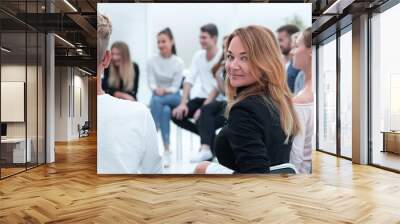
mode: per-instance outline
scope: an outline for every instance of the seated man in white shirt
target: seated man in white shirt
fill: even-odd
[[[158,151],[157,136],[155,125],[149,110],[141,103],[116,98],[104,93],[101,87],[101,76],[110,63],[110,52],[107,48],[109,42],[111,31],[111,24],[108,18],[102,15],[98,15],[97,22],[97,89],[98,119],[97,156],[97,174],[145,174],[162,173],[162,168],[161,157]]]
[[[183,128],[196,134],[200,134],[197,125],[190,119],[192,118],[196,122],[200,116],[202,106],[212,102],[218,95],[217,83],[212,74],[211,69],[219,60],[223,52],[217,46],[218,28],[213,24],[206,24],[199,29],[201,30],[200,37],[200,42],[202,49],[195,53],[191,63],[190,73],[186,76],[183,87],[183,93],[180,105],[173,110],[172,115],[172,119],[174,123]],[[202,144],[200,151],[191,157],[191,162],[199,162],[211,159],[213,156],[209,146]],[[197,78],[199,79],[199,83],[201,86],[199,93],[195,96],[191,96],[189,101],[189,93]]]

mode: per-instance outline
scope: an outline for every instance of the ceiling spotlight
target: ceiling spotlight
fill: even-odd
[[[344,9],[349,6],[349,5],[355,1],[356,0],[337,0],[327,8],[322,14],[342,14]]]
[[[1,47],[1,51],[3,51],[7,53],[10,53],[12,51],[4,47]]]
[[[79,70],[84,73],[90,76],[91,75],[93,75],[91,73],[85,70],[78,67],[78,71]]]
[[[74,45],[65,39],[60,36],[56,34],[53,35],[62,41],[66,44],[73,48],[75,48],[75,45]]]
[[[69,0],[63,0],[65,4],[67,4],[74,12],[78,12],[78,10],[69,2],[67,1]]]

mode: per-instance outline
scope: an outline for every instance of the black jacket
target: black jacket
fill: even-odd
[[[134,81],[134,85],[132,91],[125,91],[122,89],[123,85],[123,81],[121,79],[120,87],[122,87],[119,89],[117,89],[109,86],[108,84],[109,72],[109,68],[107,68],[104,72],[104,76],[102,80],[102,89],[108,94],[113,96],[116,91],[118,91],[130,94],[132,96],[137,100],[137,98],[136,96],[138,91],[139,75],[139,66],[135,63],[133,63],[135,76]]]
[[[260,96],[250,96],[235,104],[232,108],[229,113],[227,124],[221,131],[216,138],[215,143],[215,152],[220,164],[225,166],[235,171],[235,173],[269,173],[271,166],[289,162],[292,139],[285,145],[286,136],[281,128],[279,114],[275,106],[271,103],[266,103],[264,99]]]

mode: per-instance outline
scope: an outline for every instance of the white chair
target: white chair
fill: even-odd
[[[176,159],[177,163],[182,163],[183,156],[181,155],[183,154],[182,149],[182,129],[178,126],[176,126]]]
[[[182,163],[183,161],[183,137],[184,133],[189,133],[189,147],[185,146],[185,148],[189,148],[189,149],[192,153],[193,149],[193,136],[194,134],[188,131],[187,131],[176,125],[176,159],[177,163]]]

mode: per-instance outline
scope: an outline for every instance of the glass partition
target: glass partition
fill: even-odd
[[[318,120],[318,149],[327,152],[336,154],[336,38],[331,38],[333,39],[326,43],[319,46],[318,51],[318,113],[319,111]]]
[[[38,36],[36,32],[27,33],[27,50],[28,54],[27,69],[27,96],[26,100],[27,108],[26,106],[27,114],[27,151],[30,151],[30,159],[27,164],[27,168],[33,167],[37,165],[37,161],[38,153],[37,155],[38,145],[38,141],[37,137],[38,131],[38,101],[37,103],[38,95],[38,69],[37,62],[38,64],[37,47]]]
[[[340,149],[341,155],[348,158],[352,158],[352,33],[350,29],[349,31],[345,33],[340,36],[340,140]]]
[[[46,43],[45,34],[39,32],[38,37],[38,63],[37,67],[38,71],[37,82],[38,95],[37,99],[38,103],[37,110],[37,126],[38,132],[37,139],[37,144],[38,148],[37,153],[37,161],[39,165],[45,163],[46,155],[45,146],[46,148],[45,141],[45,126],[46,122],[45,119],[46,113],[45,115],[46,110],[45,106],[46,106],[45,102],[46,96],[45,97],[46,91],[46,82],[45,69],[46,61],[45,63],[46,57],[46,49],[45,47]]]
[[[371,160],[372,164],[400,171],[400,102],[399,98],[400,94],[400,69],[398,65],[398,54],[400,50],[400,45],[398,41],[399,37],[400,29],[397,23],[400,21],[400,5],[397,5],[382,13],[374,15],[371,19],[372,40],[371,57],[372,62],[371,83],[370,115],[371,125],[371,142],[372,140]]]
[[[1,104],[0,108],[1,112],[2,136],[1,143],[1,154],[2,168],[1,173],[3,178],[4,177],[26,170],[26,162],[31,162],[31,151],[27,149],[27,136],[26,113],[27,67],[26,63],[27,59],[26,36],[26,32],[16,32],[4,33],[1,34],[2,57],[1,55]]]
[[[44,1],[0,1],[0,7],[11,8],[15,10],[15,14],[10,14],[0,11],[0,44],[1,48],[0,65],[0,97],[0,110],[1,132],[0,157],[0,178],[4,178],[37,166],[37,165],[45,163],[45,92],[46,87],[45,82],[45,61],[46,57],[45,46],[46,42],[44,34],[18,19],[23,17],[27,13],[39,13],[43,12]]]

